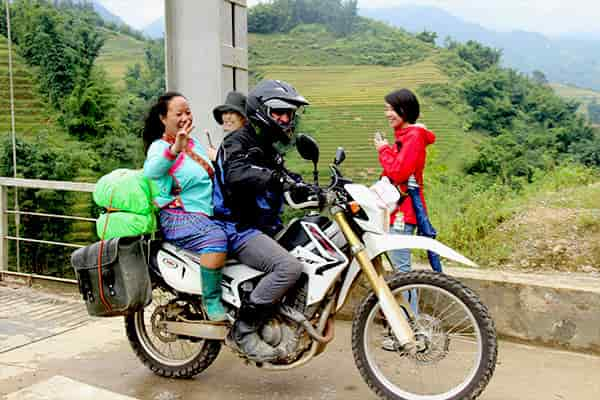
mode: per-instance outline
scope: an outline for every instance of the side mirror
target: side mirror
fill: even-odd
[[[296,146],[298,151],[302,158],[313,162],[313,176],[314,182],[318,187],[318,170],[317,166],[319,159],[319,147],[315,139],[310,136],[306,134],[299,134],[296,141]]]
[[[336,151],[334,162],[335,165],[338,166],[344,161],[346,157],[344,148],[342,147],[338,147]]]
[[[302,158],[311,161],[316,165],[319,160],[319,147],[315,139],[310,136],[306,134],[299,134],[296,141],[296,146],[298,151]]]

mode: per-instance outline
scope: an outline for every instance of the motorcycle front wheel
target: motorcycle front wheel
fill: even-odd
[[[153,291],[153,302],[145,308],[125,317],[125,328],[130,345],[137,356],[151,371],[160,376],[172,378],[190,378],[200,373],[213,363],[218,355],[221,348],[221,341],[186,338],[170,334],[159,323],[165,320],[173,320],[180,312],[187,312],[186,316],[195,311],[189,304],[179,301],[169,292],[157,286]],[[199,313],[196,317],[203,318]]]
[[[382,398],[398,400],[452,400],[477,398],[486,387],[494,372],[497,355],[497,339],[494,324],[486,308],[475,293],[455,279],[443,274],[426,271],[418,271],[406,273],[397,273],[388,279],[388,285],[396,298],[405,300],[402,307],[411,307],[412,318],[405,313],[413,329],[418,345],[418,351],[414,353],[403,350],[390,330],[380,309],[377,297],[371,292],[363,301],[355,314],[352,329],[352,345],[355,362],[363,378],[373,391]]]

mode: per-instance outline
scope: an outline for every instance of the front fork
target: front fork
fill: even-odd
[[[382,311],[393,333],[400,344],[406,351],[417,347],[413,330],[404,315],[405,315],[384,279],[377,271],[370,259],[362,242],[350,226],[345,216],[344,211],[337,207],[332,210],[332,216],[345,236],[353,255],[357,260],[373,289],[375,294],[378,298]]]

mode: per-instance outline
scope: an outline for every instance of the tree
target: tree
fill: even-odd
[[[452,42],[448,43],[451,49],[455,50],[461,58],[472,65],[477,71],[483,71],[498,65],[501,59],[502,51],[498,49],[494,49],[483,45],[475,41],[470,40],[463,44]]]
[[[6,11],[5,6],[6,8],[5,0],[0,0],[0,35],[6,37],[8,36],[7,30]]]
[[[542,71],[538,70],[534,70],[532,73],[532,77],[533,81],[541,85],[545,85],[548,84],[548,81],[546,76]]]
[[[83,164],[85,159],[79,150],[74,148],[52,149],[46,145],[47,141],[42,136],[35,141],[25,141],[18,138],[16,143],[17,157],[17,175],[24,178],[48,180],[73,180]],[[69,251],[46,245],[25,243],[21,245],[21,261],[26,271],[43,274],[63,275],[63,268],[69,265]],[[73,204],[74,196],[72,192],[49,190],[24,189],[19,191],[19,201],[21,210],[61,215]],[[62,241],[71,228],[72,224],[70,220],[60,220],[37,216],[23,215],[21,219],[20,233],[21,237],[53,241]],[[0,144],[0,175],[7,176],[13,176],[12,157],[12,144],[7,140]]]
[[[106,78],[102,70],[94,69],[89,78],[78,83],[74,89],[66,99],[62,105],[62,115],[59,120],[63,126],[67,129],[68,133],[81,140],[97,140],[118,130],[117,121],[118,121],[115,108],[116,100],[116,95],[112,87]]]
[[[352,32],[358,17],[357,0],[275,0],[268,3],[263,3],[250,8],[248,15],[248,30],[252,33],[265,33],[288,32],[301,24],[322,24],[328,27],[330,31],[339,36],[345,36]]]
[[[430,32],[426,30],[424,30],[416,35],[416,38],[424,42],[434,44],[438,36],[436,32]]]
[[[60,109],[61,100],[66,98],[80,81],[85,81],[90,74],[93,65],[104,43],[104,38],[95,27],[96,14],[85,7],[76,7],[66,2],[59,2],[60,10],[52,6],[52,4],[41,0],[17,0],[12,4],[11,14],[13,15],[14,39],[22,56],[28,64],[38,68],[38,79],[41,92],[45,95],[56,109]]]
[[[143,125],[143,119],[151,106],[165,90],[166,84],[165,80],[164,57],[164,44],[163,40],[156,40],[154,41],[149,41],[145,49],[144,65],[136,64],[128,68],[125,77],[125,82],[127,95],[120,100],[121,109],[126,110],[121,117],[123,125],[129,128],[130,132],[141,134],[141,130]]]
[[[600,124],[600,104],[594,99],[593,101],[588,104],[588,112],[591,123],[596,124]]]

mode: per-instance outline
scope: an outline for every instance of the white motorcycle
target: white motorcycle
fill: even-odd
[[[364,275],[371,289],[355,311],[352,326],[352,349],[356,365],[366,383],[381,398],[390,399],[425,400],[474,399],[482,393],[494,372],[497,355],[497,340],[494,324],[486,308],[474,292],[455,279],[442,273],[419,271],[386,275],[385,253],[391,250],[409,248],[430,250],[458,263],[474,266],[473,262],[438,241],[425,237],[388,234],[387,211],[379,207],[373,191],[342,177],[338,167],[346,157],[340,147],[331,166],[332,180],[330,186],[322,190],[321,200],[296,204],[287,196],[288,204],[297,209],[329,210],[330,219],[315,211],[291,222],[279,236],[277,241],[304,264],[304,272],[297,285],[285,295],[277,312],[260,330],[263,341],[283,350],[284,356],[270,363],[251,363],[268,370],[286,370],[303,365],[324,351],[334,337],[335,316],[344,305],[360,276]],[[149,306],[124,318],[128,339],[137,356],[156,374],[167,377],[188,378],[200,373],[216,359],[231,325],[208,321],[201,306],[200,264],[196,255],[159,240],[150,244],[150,272],[153,288],[153,301]],[[223,272],[223,301],[233,322],[242,299],[251,292],[264,273],[230,259]],[[317,165],[320,150],[312,138],[301,134],[297,143],[300,154]],[[381,344],[391,340],[392,349]]]

